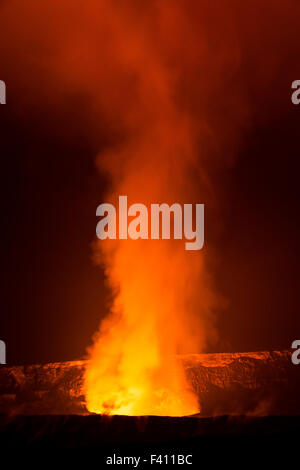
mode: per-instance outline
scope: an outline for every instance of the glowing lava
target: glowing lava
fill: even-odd
[[[184,261],[182,246],[173,253],[159,242],[146,248],[147,241],[139,242],[125,240],[123,244],[119,241],[110,254],[113,261],[111,265],[107,260],[108,275],[111,281],[116,276],[119,281],[119,291],[115,298],[112,312],[103,322],[90,353],[90,361],[85,374],[86,400],[88,410],[99,413],[135,415],[158,415],[181,416],[197,413],[199,409],[198,401],[190,389],[182,367],[176,360],[175,353],[182,344],[193,343],[181,305],[179,292],[184,286],[185,276],[180,275],[180,262]],[[164,264],[165,256],[169,260]]]

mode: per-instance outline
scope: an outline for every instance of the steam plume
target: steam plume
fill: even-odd
[[[136,0],[112,1],[59,1],[12,0],[1,3],[0,50],[8,72],[25,92],[21,100],[25,109],[30,108],[27,91],[36,96],[36,105],[61,106],[66,93],[82,93],[89,105],[90,118],[85,131],[92,139],[104,130],[109,136],[109,146],[96,157],[99,170],[107,174],[111,185],[105,201],[115,203],[119,194],[128,195],[129,203],[203,203],[214,212],[217,206],[216,177],[219,169],[233,164],[243,133],[252,120],[264,120],[264,109],[272,110],[274,94],[270,82],[277,70],[293,56],[294,37],[298,29],[294,20],[299,14],[299,6],[294,0],[286,1],[283,15],[283,1],[266,2],[258,1],[239,2],[232,0],[216,7],[205,1],[163,1],[141,2]],[[161,241],[125,241],[95,244],[95,257],[105,268],[108,283],[114,294],[114,301],[110,313],[102,323],[89,352],[91,363],[86,375],[86,393],[88,408],[94,411],[127,413],[184,414],[198,411],[198,405],[188,388],[182,372],[173,358],[175,354],[200,351],[215,337],[214,312],[218,302],[207,267],[207,245],[200,253],[186,252],[179,242]],[[251,108],[251,93],[259,87],[263,104],[259,110]],[[32,82],[32,67],[40,79]],[[278,47],[282,53],[278,59]]]

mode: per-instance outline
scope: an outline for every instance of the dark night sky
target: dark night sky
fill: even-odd
[[[48,127],[51,116],[38,113],[28,122],[10,115],[10,106],[1,107],[2,203],[2,247],[1,296],[2,300],[1,333],[7,344],[8,363],[70,359],[81,356],[98,324],[105,305],[105,298],[102,271],[93,265],[91,245],[95,231],[95,210],[102,196],[103,185],[96,172],[91,149],[79,132],[66,139]],[[67,104],[65,112],[54,117],[58,126],[63,126],[65,120],[73,119]],[[79,112],[74,120],[79,124],[81,117]]]
[[[99,174],[94,163],[97,152],[106,145],[109,139],[106,129],[94,139],[85,131],[88,122],[86,101],[79,95],[66,96],[63,103],[36,102],[30,107],[31,96],[26,97],[30,115],[17,104],[23,92],[20,80],[15,79],[10,69],[6,70],[4,65],[0,70],[0,79],[6,80],[8,92],[8,104],[0,107],[2,256],[1,261],[1,301],[0,338],[7,343],[7,360],[9,364],[75,359],[83,356],[100,319],[107,311],[108,293],[105,289],[103,271],[92,262],[92,248],[97,220],[95,215],[96,207],[102,201],[107,182]],[[299,337],[300,329],[299,300],[299,245],[300,233],[299,210],[300,195],[299,174],[299,150],[300,108],[291,104],[290,89],[292,80],[299,79],[300,68],[293,59],[271,80],[269,93],[263,97],[258,82],[253,81],[249,92],[256,114],[239,145],[234,165],[219,170],[215,177],[216,187],[220,181],[218,214],[210,213],[210,208],[206,206],[206,246],[212,252],[211,267],[217,290],[227,301],[217,314],[217,323],[220,339],[214,350],[252,350],[272,348],[288,348],[293,340]],[[257,72],[246,68],[240,72],[240,79]],[[222,226],[215,231],[214,220],[218,216]],[[39,80],[37,68],[34,79]]]

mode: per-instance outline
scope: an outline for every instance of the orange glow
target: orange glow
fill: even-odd
[[[86,397],[88,410],[99,413],[137,415],[158,415],[181,416],[199,412],[197,400],[189,388],[181,365],[177,362],[174,355],[180,343],[189,342],[183,323],[185,318],[177,312],[180,304],[176,307],[176,299],[180,294],[173,283],[180,274],[177,257],[169,258],[169,263],[163,264],[164,258],[167,258],[167,250],[157,247],[150,249],[136,242],[124,241],[114,255],[114,264],[111,268],[110,276],[120,276],[120,291],[115,300],[112,314],[103,322],[97,339],[91,351],[91,361],[86,372]]]
[[[128,240],[98,240],[95,246],[96,257],[104,266],[109,286],[114,294],[114,301],[109,316],[104,320],[89,352],[90,361],[85,374],[86,403],[90,411],[99,413],[137,415],[158,415],[181,416],[197,413],[200,409],[198,401],[186,379],[183,369],[176,360],[176,354],[196,352],[203,346],[206,316],[210,311],[212,299],[203,258],[203,251],[189,252],[184,249],[184,240]],[[159,116],[147,127],[146,132],[151,134],[151,139],[145,138],[138,145],[134,142],[128,145],[123,176],[119,178],[118,167],[109,167],[115,186],[107,197],[117,207],[118,194],[128,194],[128,204],[135,202],[175,202],[171,198],[177,195],[177,200],[185,202],[188,194],[185,177],[187,165],[180,155],[192,155],[192,135],[170,101],[170,109],[178,119],[171,121]],[[108,165],[112,159],[121,159],[122,155],[117,153],[107,160],[100,154],[99,165]]]
[[[196,253],[186,251],[182,240],[106,240],[95,243],[95,254],[97,261],[104,267],[109,287],[114,295],[114,300],[109,314],[101,324],[93,345],[89,350],[89,360],[84,383],[87,407],[90,412],[113,414],[183,416],[199,412],[200,406],[186,379],[182,366],[176,361],[176,354],[202,351],[214,299],[205,267],[203,250]],[[197,160],[197,130],[199,125],[188,111],[182,109],[174,94],[175,78],[166,63],[149,27],[147,15],[143,18],[144,26],[135,23],[135,28],[130,27],[135,15],[122,16],[121,11],[114,11],[111,16],[119,21],[111,23],[113,41],[119,41],[120,30],[126,35],[126,42],[120,37],[121,48],[110,58],[112,73],[109,85],[104,79],[104,86],[110,93],[102,95],[102,105],[110,118],[116,119],[124,135],[119,144],[99,154],[97,161],[100,170],[109,174],[111,186],[104,202],[113,203],[116,208],[119,195],[128,195],[128,205],[138,202],[148,206],[152,203],[206,203],[195,189],[200,185],[202,196],[208,187],[205,171],[198,168],[196,181],[191,179]],[[115,62],[121,73],[121,78],[116,72]]]
[[[290,82],[283,79],[281,71],[298,58],[297,40],[299,27],[300,3],[294,0],[284,2],[243,1],[230,0],[216,4],[207,0],[124,0],[120,1],[104,0],[12,0],[1,3],[0,54],[12,86],[12,104],[17,114],[32,113],[35,119],[47,112],[56,132],[66,134],[66,144],[77,133],[92,151],[98,149],[97,165],[102,175],[99,179],[99,199],[103,192],[103,180],[109,189],[101,202],[112,202],[116,208],[119,195],[128,195],[128,204],[143,203],[148,207],[152,203],[202,203],[206,205],[205,236],[204,250],[188,253],[180,240],[97,241],[94,248],[95,261],[104,268],[109,289],[114,296],[109,312],[99,312],[99,319],[106,314],[88,352],[89,364],[86,371],[84,385],[87,407],[91,412],[128,414],[187,415],[199,411],[199,405],[176,358],[176,354],[203,352],[206,344],[215,340],[214,313],[219,300],[212,288],[210,275],[216,263],[214,249],[222,223],[218,203],[224,196],[230,183],[228,171],[235,161],[245,130],[257,123],[266,122],[290,101]],[[83,113],[78,125],[68,122],[65,106],[75,109],[74,118]],[[65,120],[65,126],[56,126],[56,111]],[[21,93],[14,96],[13,87]],[[241,284],[245,284],[245,277],[241,276]],[[287,92],[277,93],[278,88]]]

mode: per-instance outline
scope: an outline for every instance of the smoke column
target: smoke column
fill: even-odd
[[[115,295],[110,314],[102,324],[89,352],[90,364],[87,369],[85,385],[88,410],[104,413],[174,415],[192,414],[199,411],[199,404],[189,389],[183,372],[175,358],[175,354],[199,351],[204,347],[208,330],[214,334],[210,321],[215,300],[211,289],[203,252],[186,254],[181,242],[161,241],[122,241],[99,242],[95,248],[99,261],[104,264],[108,282]],[[149,18],[149,11],[144,11],[136,24],[134,2],[110,13],[111,38],[115,43],[113,61],[115,76],[119,77],[115,92],[118,96],[114,117],[118,119],[121,132],[119,144],[98,157],[99,169],[108,173],[111,184],[107,200],[115,204],[119,195],[128,195],[129,203],[142,202],[149,207],[151,203],[200,202],[194,199],[209,192],[209,182],[205,169],[205,164],[201,165],[201,146],[197,140],[199,126],[206,126],[205,121],[197,122],[186,101],[181,102],[178,92],[181,70],[172,65],[172,53],[176,59],[177,45],[170,34],[171,43],[163,52],[160,38],[168,21],[171,30],[178,28],[181,36],[186,25],[181,11],[172,8],[172,13],[154,4]],[[111,112],[111,102],[106,102],[107,109]]]
[[[207,213],[217,214],[218,197],[222,183],[218,178],[218,170],[233,165],[244,133],[253,121],[262,122],[276,102],[276,87],[272,80],[279,69],[292,60],[298,31],[299,3],[293,0],[268,2],[256,1],[239,2],[232,0],[212,6],[209,1],[158,1],[142,2],[137,0],[111,1],[63,1],[11,0],[1,4],[0,54],[8,75],[23,92],[20,102],[20,114],[36,106],[54,110],[64,106],[65,95],[80,94],[90,115],[83,132],[95,143],[99,134],[107,136],[107,143],[96,159],[99,171],[107,176],[109,188],[104,202],[117,203],[118,195],[127,195],[129,204],[140,202],[148,206],[152,203],[205,203]],[[85,377],[85,390],[88,409],[95,412],[138,414],[189,414],[199,411],[199,405],[189,389],[182,371],[174,358],[176,354],[201,351],[216,338],[215,313],[220,300],[214,289],[207,262],[209,242],[205,234],[205,247],[199,252],[186,252],[181,241],[125,240],[94,243],[95,260],[104,267],[108,285],[114,295],[111,310],[100,326],[89,352],[90,364]],[[262,104],[254,110],[251,97],[258,88],[260,95],[255,101]]]

